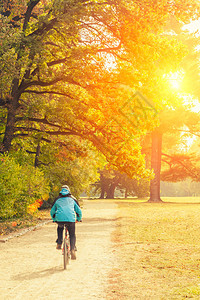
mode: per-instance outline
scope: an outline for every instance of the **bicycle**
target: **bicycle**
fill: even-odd
[[[65,233],[64,237],[63,246],[62,252],[63,256],[64,269],[66,269],[68,264],[69,264],[70,256],[70,239],[68,230],[67,225],[64,225],[65,229]]]

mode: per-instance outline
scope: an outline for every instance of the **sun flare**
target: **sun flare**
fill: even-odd
[[[164,79],[166,80],[168,85],[172,88],[176,90],[180,90],[181,88],[181,86],[184,74],[182,71],[178,71],[176,72],[171,72],[164,75]]]

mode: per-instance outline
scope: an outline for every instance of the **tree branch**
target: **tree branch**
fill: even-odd
[[[200,137],[200,134],[199,134],[195,132],[190,130],[188,131],[189,130],[175,129],[175,131],[183,132],[188,133],[194,135],[198,137]]]
[[[51,94],[64,96],[68,97],[72,99],[74,99],[74,97],[72,97],[72,96],[68,94],[55,91],[43,91],[29,90],[25,90],[24,93],[28,93],[43,94]]]
[[[66,130],[68,131],[63,131],[59,130],[55,131],[42,130],[35,128],[31,127],[27,128],[27,127],[20,126],[15,128],[15,131],[22,130],[26,131],[39,132],[53,136],[55,136],[56,134],[56,136],[60,135],[65,136],[71,135],[82,136],[81,134],[72,130],[68,129]],[[18,136],[22,135],[19,133],[14,136]],[[23,136],[25,134],[23,133],[22,133]]]
[[[111,47],[99,49],[98,48],[97,52],[111,52],[112,51],[121,49],[121,44],[122,46],[121,40],[119,44],[119,45],[115,47]]]
[[[25,15],[25,17],[23,27],[23,31],[24,33],[26,29],[31,16],[32,11],[36,5],[41,1],[39,0],[31,0],[28,5]]]
[[[183,158],[182,160],[178,159],[177,159],[175,163],[172,162],[172,164],[175,164],[173,165],[177,164],[181,165],[184,169],[188,171],[188,172],[191,176],[191,177],[195,178],[194,177],[196,178],[198,174],[195,172],[194,172],[189,168],[182,162]],[[163,155],[172,159],[173,159],[173,156],[172,156],[162,153],[162,155]],[[170,166],[171,167],[170,163],[168,163]],[[189,157],[186,159],[190,159]]]
[[[34,151],[26,150],[27,153],[32,154],[36,154],[36,151]]]
[[[82,86],[77,82],[70,78],[65,77],[63,76],[64,77],[59,77],[55,78],[52,80],[48,82],[44,82],[39,80],[36,80],[21,84],[19,89],[19,93],[21,94],[25,92],[26,88],[30,87],[31,86],[39,86],[44,87],[51,86],[57,83],[62,81],[71,84],[76,85],[80,87]]]
[[[61,128],[61,126],[57,124],[52,123],[47,120],[46,115],[45,117],[41,119],[37,118],[27,118],[28,121],[31,121],[44,124],[51,126],[58,127],[56,128]],[[19,118],[20,117],[16,118],[16,121],[23,121],[24,119],[23,117]]]
[[[47,63],[47,66],[50,67],[58,64],[65,63],[67,59],[66,57],[64,58],[55,60]],[[30,73],[31,77],[34,77],[37,73],[38,71],[39,73],[39,68],[38,66]],[[24,82],[23,80],[20,86],[21,87],[24,83]],[[28,79],[27,77],[26,79]]]
[[[50,23],[45,24],[47,23],[43,23],[43,25],[39,28],[37,29],[33,32],[28,35],[28,37],[36,36],[40,36],[46,32],[50,31],[58,21],[58,19],[56,18],[53,19],[48,22]]]

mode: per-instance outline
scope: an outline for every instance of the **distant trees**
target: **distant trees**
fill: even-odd
[[[164,197],[200,197],[200,182],[195,182],[189,178],[187,179],[182,181],[176,182],[170,182],[164,181],[166,182],[161,181],[161,196]]]
[[[126,173],[121,174],[119,171],[109,170],[104,169],[99,171],[100,175],[99,179],[96,183],[92,185],[93,187],[93,194],[96,195],[100,195],[99,198],[102,199],[106,198],[109,199],[114,199],[119,194],[124,196],[124,198],[127,198],[128,196],[145,197],[149,195],[149,181],[144,179],[136,180],[138,179],[132,179],[125,174]]]

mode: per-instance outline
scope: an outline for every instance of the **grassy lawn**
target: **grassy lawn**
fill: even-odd
[[[187,298],[200,299],[200,203],[200,199],[191,198],[169,198],[163,199],[167,203],[154,204],[135,201],[118,201],[119,212],[116,235],[114,242],[122,247],[118,250],[119,260],[119,269],[122,270],[121,285],[123,290],[121,293],[121,299],[183,299]]]

